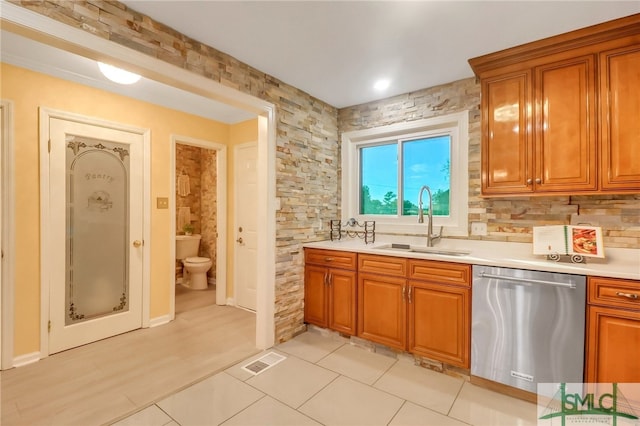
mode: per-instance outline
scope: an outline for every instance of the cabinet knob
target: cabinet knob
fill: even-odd
[[[541,182],[541,178],[536,178],[535,182],[538,184],[542,183]]]
[[[142,246],[142,242],[140,240],[137,240],[133,241],[133,246],[137,248],[141,247]]]
[[[533,182],[531,178],[530,178],[526,180],[526,184],[529,185],[531,185]]]

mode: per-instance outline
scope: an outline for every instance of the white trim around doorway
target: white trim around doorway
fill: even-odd
[[[15,273],[14,265],[15,259],[15,223],[14,142],[13,113],[14,108],[12,100],[0,100],[2,115],[2,133],[1,138],[0,167],[1,173],[0,180],[2,187],[0,191],[2,198],[0,202],[1,208],[1,235],[2,257],[0,300],[0,333],[1,337],[0,346],[0,369],[4,370],[12,367],[16,364],[13,355],[13,341],[14,337],[13,322],[14,311]]]
[[[217,177],[216,184],[217,201],[216,208],[217,232],[216,249],[216,305],[226,305],[227,256],[227,148],[225,144],[177,135],[171,135],[170,170],[174,171],[170,174],[170,194],[169,198],[170,220],[170,226],[172,230],[176,230],[176,144],[183,144],[217,151],[216,160]],[[171,280],[170,297],[170,320],[175,319],[175,291],[176,281],[175,274]],[[176,232],[172,231],[172,242],[170,250],[170,258],[175,260],[175,238]]]
[[[150,317],[150,252],[149,245],[151,232],[150,211],[150,129],[142,128],[92,117],[44,107],[40,107],[39,115],[40,177],[40,307],[40,359],[49,356],[49,340],[48,323],[50,316],[49,302],[50,298],[50,279],[52,267],[50,263],[51,240],[48,231],[51,212],[49,196],[49,179],[50,173],[48,144],[50,131],[50,119],[58,119],[99,126],[128,132],[141,135],[143,139],[143,187],[142,214],[144,219],[142,229],[143,236],[142,293],[142,327],[149,327]]]

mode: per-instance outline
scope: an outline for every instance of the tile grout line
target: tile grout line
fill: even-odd
[[[267,394],[263,392],[260,393],[263,393],[262,397],[258,398],[258,399],[242,409],[236,413],[225,419],[217,425],[213,425],[211,426],[216,426],[221,425],[226,422],[238,415],[244,412],[248,409],[256,404],[265,398],[270,395]],[[241,381],[241,383],[246,383]]]

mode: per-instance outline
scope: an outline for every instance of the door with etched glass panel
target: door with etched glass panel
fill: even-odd
[[[49,157],[50,236],[51,252],[49,354],[139,328],[142,324],[142,207],[143,185],[142,162],[143,135],[122,130],[52,118],[50,122],[50,135],[51,147]]]

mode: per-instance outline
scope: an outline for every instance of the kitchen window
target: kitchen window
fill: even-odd
[[[432,193],[434,226],[444,226],[443,235],[468,236],[468,111],[460,113],[346,133],[342,134],[342,149],[343,191],[342,204],[343,218],[354,217],[360,220],[375,220],[378,232],[426,233],[426,219],[424,224],[417,224],[419,190],[424,185],[428,185]],[[429,207],[426,191],[423,197],[423,208],[426,214]]]

